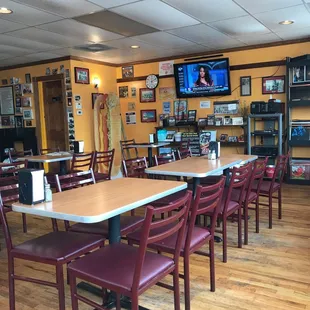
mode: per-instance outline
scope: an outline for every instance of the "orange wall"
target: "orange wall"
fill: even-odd
[[[140,122],[140,109],[157,109],[157,116],[162,113],[162,102],[159,98],[159,87],[175,87],[174,78],[160,79],[158,88],[156,90],[156,97],[157,99],[155,103],[140,103],[139,98],[139,88],[145,88],[145,81],[139,81],[118,83],[117,86],[129,86],[129,98],[120,98],[122,115],[127,138],[134,138],[138,141],[143,142],[148,141],[148,134],[155,132],[154,127],[158,125],[154,123],[145,124]],[[248,105],[253,101],[262,100],[267,101],[270,95],[262,95],[262,81],[261,77],[273,75],[286,75],[286,66],[280,67],[268,67],[262,68],[231,71],[231,86],[232,90],[236,89],[231,96],[225,96],[218,100],[226,101],[229,100],[236,100],[240,99],[240,102]],[[310,49],[310,43],[306,43],[287,45],[275,47],[263,48],[259,48],[251,50],[224,53],[224,57],[229,57],[230,65],[236,65],[252,63],[272,61],[284,59],[287,57],[296,57],[307,53]],[[196,98],[188,99],[188,110],[197,110],[197,118],[204,117],[208,114],[213,114],[213,101],[218,97],[211,97],[207,98]],[[159,62],[140,64],[134,66],[134,77],[144,76],[151,74],[158,74],[159,70]],[[240,97],[240,88],[238,88],[241,76],[252,76],[252,95],[248,96]],[[128,102],[136,102],[137,125],[126,125],[125,118],[125,114],[128,110]],[[216,128],[218,132],[218,138],[221,133],[225,133],[238,136],[242,134],[241,129],[225,128]],[[199,109],[199,103],[204,100],[211,100],[211,109]],[[230,147],[222,151],[225,153],[237,153],[244,152],[242,148],[235,149]],[[130,88],[137,87],[137,98],[130,98]],[[286,102],[286,94],[273,95],[273,98],[279,99]],[[122,78],[121,67],[117,67],[117,78]],[[176,59],[174,63],[179,63],[184,62],[184,59]],[[300,108],[298,115],[303,115],[305,110]],[[173,100],[166,100],[171,102],[171,109],[173,109]]]

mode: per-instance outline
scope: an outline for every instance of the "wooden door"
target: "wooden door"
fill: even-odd
[[[47,148],[58,148],[62,151],[66,150],[66,136],[65,127],[64,106],[65,102],[63,96],[62,82],[63,81],[59,80],[44,82],[43,85],[44,111],[45,123]]]

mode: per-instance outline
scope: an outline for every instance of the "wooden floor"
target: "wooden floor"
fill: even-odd
[[[205,309],[270,309],[274,310],[303,309],[310,309],[310,187],[292,186],[285,185],[283,192],[283,220],[276,219],[276,207],[274,211],[274,228],[271,230],[267,228],[267,209],[261,209],[261,234],[254,233],[254,218],[251,213],[249,241],[249,245],[239,250],[236,246],[237,239],[235,223],[229,223],[228,264],[221,263],[222,248],[220,244],[216,244],[216,293],[209,292],[209,264],[205,257],[193,255],[191,259],[191,285],[192,309],[196,310]],[[16,285],[17,310],[28,310],[32,309],[43,310],[58,309],[57,294],[55,289],[18,281]],[[12,212],[7,215],[15,244],[51,231],[50,220],[28,216],[29,230],[27,234],[22,234],[21,216]],[[140,304],[151,309],[173,309],[173,294],[163,288],[155,287],[141,296]],[[7,258],[2,233],[0,240],[2,249],[0,253],[0,310],[8,310]],[[16,273],[23,275],[29,275],[53,281],[54,277],[54,272],[53,268],[27,262],[17,261]],[[66,297],[67,309],[71,309],[69,290],[67,286]],[[80,309],[92,309],[82,303]],[[181,299],[183,309],[184,296],[182,292]],[[183,291],[183,285],[181,281],[181,291]]]

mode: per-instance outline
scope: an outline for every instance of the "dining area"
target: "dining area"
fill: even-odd
[[[4,309],[19,309],[18,304],[23,303],[33,309],[41,309],[41,301],[47,293],[53,309],[197,309],[218,308],[228,307],[229,301],[243,298],[229,295],[222,297],[222,293],[235,292],[237,283],[251,282],[246,273],[257,266],[253,256],[271,242],[273,231],[283,226],[282,209],[288,194],[282,189],[288,155],[278,156],[273,178],[266,178],[267,158],[259,158],[255,155],[227,155],[211,161],[207,156],[193,157],[190,148],[180,148],[177,153],[163,156],[152,155],[152,162],[147,158],[139,155],[137,149],[141,144],[121,142],[123,178],[111,178],[114,151],[74,154],[48,153],[43,155],[19,154],[14,162],[0,165],[0,214],[3,232],[1,241],[7,246],[1,250],[1,257],[7,260],[7,268],[3,268],[3,272],[8,274],[8,302]],[[46,173],[43,181],[52,187],[52,199],[32,205],[21,203],[18,175],[30,163],[43,164],[51,161],[70,162],[70,168],[60,166],[57,174]],[[25,289],[30,291],[31,298],[27,300]],[[239,293],[249,293],[242,285]],[[31,275],[24,275],[25,268],[29,270]],[[44,303],[42,309],[49,309],[49,305]],[[250,270],[244,269],[248,262]],[[34,308],[31,303],[39,303]],[[22,214],[22,226],[19,219]]]

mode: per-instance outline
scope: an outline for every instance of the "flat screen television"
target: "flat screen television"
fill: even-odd
[[[223,95],[230,95],[231,93],[229,63],[228,57],[219,59],[189,63],[175,64],[174,67],[174,72],[176,87],[177,98],[205,97]]]

